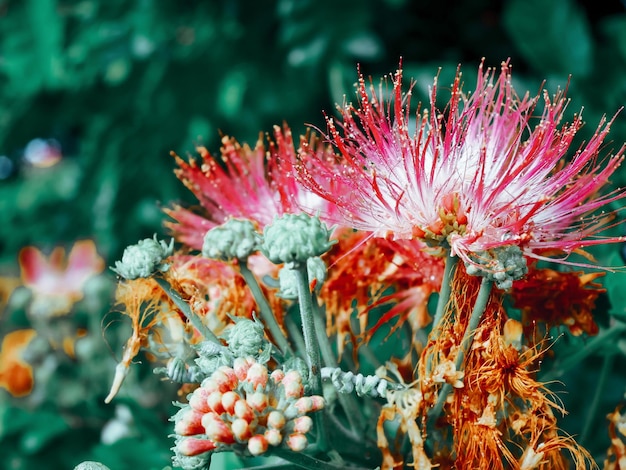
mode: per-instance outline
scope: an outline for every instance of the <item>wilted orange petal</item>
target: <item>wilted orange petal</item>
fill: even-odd
[[[36,335],[36,331],[32,329],[25,329],[12,332],[6,335],[2,343],[2,347],[0,351],[0,387],[4,388],[15,397],[27,396],[32,390],[34,382],[32,367],[21,359],[22,352]]]

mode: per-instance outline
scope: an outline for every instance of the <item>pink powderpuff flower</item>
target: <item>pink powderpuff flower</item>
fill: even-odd
[[[358,107],[348,104],[340,109],[340,122],[327,118],[329,138],[340,154],[336,159],[320,158],[304,141],[301,146],[298,171],[305,186],[333,204],[338,212],[330,221],[396,239],[421,239],[432,245],[447,247],[467,263],[473,263],[473,254],[503,246],[516,245],[529,257],[542,259],[546,252],[557,250],[565,255],[593,244],[622,241],[621,237],[599,237],[598,233],[611,225],[615,213],[598,215],[593,213],[608,203],[624,198],[624,189],[598,195],[622,161],[625,146],[598,162],[598,156],[613,120],[602,119],[591,139],[566,160],[566,154],[583,122],[579,113],[571,123],[561,124],[568,101],[560,90],[551,98],[546,91],[539,95],[518,97],[511,84],[510,65],[504,62],[497,78],[495,69],[479,67],[476,90],[468,96],[461,91],[461,74],[458,70],[444,113],[436,109],[437,79],[430,92],[430,111],[418,109],[414,133],[410,132],[410,91],[402,93],[402,69],[393,76],[393,93],[385,100],[382,82],[378,90],[360,75],[357,87]],[[536,106],[543,99],[543,107]]]
[[[223,136],[220,157],[214,156],[204,147],[197,148],[201,158],[200,164],[194,160],[187,162],[175,154],[176,161],[180,168],[176,170],[177,176],[195,195],[204,210],[202,215],[176,205],[164,211],[176,222],[165,222],[179,241],[195,249],[202,249],[204,235],[210,229],[222,224],[232,217],[251,220],[257,224],[259,229],[272,222],[274,217],[289,213],[295,214],[305,212],[312,215],[329,205],[324,200],[301,186],[297,180],[293,166],[296,160],[296,152],[290,128],[285,125],[281,128],[275,125],[274,140],[268,139],[269,143],[266,149],[261,133],[254,148],[239,144],[233,137]],[[322,154],[331,150],[311,136],[309,148],[315,148],[314,152]]]
[[[102,272],[104,268],[104,260],[98,255],[94,242],[89,239],[75,242],[66,260],[65,251],[62,247],[56,247],[47,259],[36,247],[29,246],[22,249],[19,255],[19,261],[23,283],[33,293],[33,300],[30,309],[33,314],[46,317],[60,315],[69,313],[74,304],[83,298],[83,289],[86,282],[92,277]]]

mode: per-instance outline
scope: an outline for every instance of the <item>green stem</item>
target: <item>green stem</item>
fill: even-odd
[[[440,333],[440,324],[442,320],[445,309],[450,299],[451,289],[453,279],[456,267],[458,263],[458,257],[452,256],[448,253],[445,258],[445,263],[444,272],[437,305],[435,315],[433,319],[433,325],[432,329],[433,335],[433,339],[436,339]]]
[[[337,360],[329,340],[326,330],[326,326],[324,321],[325,313],[319,306],[315,293],[312,293],[312,303],[314,311],[314,324],[317,337],[319,342],[322,359],[325,366],[334,368],[338,365]],[[346,415],[352,431],[362,435],[362,431],[364,430],[365,424],[362,418],[362,413],[359,409],[355,395],[339,393],[338,399]]]
[[[315,318],[313,308],[313,299],[310,291],[307,267],[306,263],[298,263],[293,270],[297,281],[299,305],[302,323],[302,327],[306,351],[306,357],[309,368],[309,380],[312,394],[318,395],[322,395],[321,370],[321,360],[319,343],[315,329]],[[327,446],[325,419],[324,412],[315,413],[316,426],[318,433],[317,445],[324,451]]]
[[[458,351],[455,363],[455,371],[461,370],[465,356],[466,351],[468,351],[473,341],[474,335],[480,321],[483,315],[489,299],[493,282],[483,276],[476,301],[473,309],[466,329]],[[434,422],[439,416],[442,410],[448,395],[452,389],[452,385],[446,382],[443,386],[439,394],[437,401],[435,405],[429,414],[429,419]]]
[[[592,339],[582,348],[568,357],[562,362],[558,361],[553,365],[553,370],[540,377],[543,383],[548,383],[562,376],[565,372],[574,367],[600,349],[605,348],[612,342],[614,338],[626,332],[626,323],[617,322],[610,328],[603,331]]]
[[[301,452],[294,452],[278,448],[272,451],[272,455],[275,455],[283,459],[293,463],[301,468],[312,470],[345,470],[346,468],[345,464],[338,465],[334,463],[321,460]],[[362,467],[352,467],[351,465],[350,470],[368,470]]]
[[[161,277],[155,276],[153,278],[157,283],[191,323],[202,335],[205,339],[222,346],[222,344],[215,334],[203,323],[201,318],[193,312],[189,305],[185,302],[177,291],[171,287],[168,281]]]
[[[593,399],[589,409],[581,435],[579,443],[584,446],[592,430],[592,429],[601,400],[603,394],[614,363],[615,353],[611,352],[604,356],[603,363],[599,376]]]
[[[257,281],[255,276],[249,269],[245,260],[240,260],[239,265],[240,272],[251,291],[259,308],[261,318],[268,329],[276,345],[282,354],[292,356],[293,352],[289,343],[283,333],[274,316],[270,306]]]

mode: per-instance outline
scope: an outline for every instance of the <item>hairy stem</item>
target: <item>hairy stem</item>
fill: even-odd
[[[321,370],[321,358],[319,341],[315,329],[315,317],[313,309],[313,298],[310,291],[307,267],[306,263],[298,263],[293,270],[297,281],[299,305],[302,322],[302,327],[305,344],[307,365],[309,366],[309,381],[311,388],[311,392],[316,395],[322,395]],[[316,426],[318,434],[317,444],[323,451],[327,445],[324,413],[315,413]]]

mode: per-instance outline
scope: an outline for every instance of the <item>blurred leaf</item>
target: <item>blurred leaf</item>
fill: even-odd
[[[515,44],[526,59],[537,69],[547,72],[565,75],[572,74],[579,76],[584,76],[591,72],[593,61],[593,42],[588,22],[583,10],[572,0],[554,0],[547,2],[540,0],[509,0],[506,4],[504,12],[504,24]]]
[[[23,450],[28,454],[33,454],[38,452],[44,447],[50,443],[50,441],[60,436],[70,428],[65,420],[58,414],[48,411],[38,411],[36,414],[36,423],[23,433],[21,437],[21,445]]]

